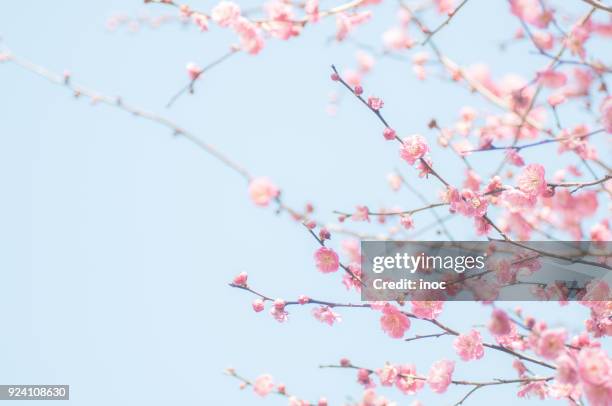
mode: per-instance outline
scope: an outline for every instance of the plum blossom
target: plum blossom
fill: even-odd
[[[509,334],[511,331],[511,322],[506,312],[500,309],[494,309],[493,311],[491,320],[489,321],[488,328],[491,333],[496,336]]]
[[[261,299],[255,299],[252,303],[252,307],[254,311],[259,313],[260,312],[264,310],[265,304],[264,306],[264,301]]]
[[[288,313],[285,309],[286,303],[284,300],[280,299],[276,299],[273,304],[272,308],[270,309],[270,313],[273,317],[275,319],[280,323],[282,323],[288,320]]]
[[[376,370],[376,374],[378,375],[380,382],[382,386],[393,386],[397,377],[398,373],[398,368],[388,363],[386,363],[384,367]]]
[[[441,360],[434,362],[431,367],[429,373],[427,377],[427,382],[430,387],[434,392],[439,393],[444,393],[447,389],[451,382],[455,366],[455,362],[447,360]]]
[[[249,195],[254,204],[258,206],[265,207],[269,205],[270,201],[278,197],[281,191],[267,178],[263,177],[259,177],[254,179],[250,181],[248,189]]]
[[[542,85],[549,88],[558,88],[564,86],[567,82],[567,77],[564,73],[560,72],[550,69],[538,72],[537,75],[538,82]]]
[[[482,344],[482,339],[480,333],[476,330],[472,329],[469,333],[465,334],[461,334],[454,340],[453,345],[457,353],[461,358],[462,360],[467,361],[479,359],[483,357],[484,353],[484,348]]]
[[[314,308],[312,312],[314,317],[319,321],[327,324],[331,326],[336,322],[340,322],[342,320],[340,315],[332,311],[330,307],[326,306],[319,306],[321,307]]]
[[[314,256],[315,260],[316,266],[320,272],[325,273],[329,273],[338,271],[339,265],[339,258],[336,252],[329,248],[325,247],[321,247],[316,251]]]
[[[267,396],[274,388],[274,384],[273,377],[268,374],[258,376],[253,384],[253,388],[256,394],[263,397]]]
[[[422,389],[425,383],[422,379],[416,379],[416,367],[411,364],[406,364],[398,367],[398,373],[395,384],[398,389],[407,395],[411,395]]]
[[[567,335],[566,330],[561,328],[559,329],[548,329],[541,333],[538,341],[536,350],[538,354],[547,359],[555,359],[562,353],[565,348],[565,342]]]
[[[410,321],[406,315],[401,312],[398,308],[390,304],[386,304],[382,309],[383,314],[380,319],[380,323],[383,330],[385,332],[392,338],[402,338],[410,326]]]
[[[336,14],[336,40],[340,41],[344,40],[355,27],[368,21],[371,17],[371,12],[367,11],[349,15],[343,12]]]
[[[398,27],[393,27],[383,33],[383,43],[386,49],[393,50],[402,50],[410,48],[414,45],[414,42],[403,29]]]
[[[606,219],[592,226],[590,230],[590,237],[592,241],[604,242],[605,241],[612,241],[612,231],[611,233],[608,219]]]
[[[400,155],[402,159],[403,159],[411,165],[413,165],[418,159],[423,158],[428,151],[429,151],[429,147],[425,138],[418,134],[414,134],[414,135],[407,137],[402,140],[402,145],[400,149]]]
[[[402,214],[400,217],[400,223],[404,229],[410,229],[414,228],[414,221],[411,215],[409,214]]]
[[[242,272],[236,276],[233,280],[233,284],[241,286],[246,286],[247,284],[248,275],[246,272]]]
[[[196,80],[203,72],[203,71],[199,66],[192,62],[191,62],[186,65],[186,69],[189,77],[192,81]]]
[[[236,4],[230,1],[221,1],[212,9],[211,13],[211,17],[213,21],[222,27],[228,27],[232,25],[240,16],[241,12],[240,7]]]
[[[356,209],[355,213],[351,214],[351,219],[355,221],[365,221],[369,222],[370,221],[369,216],[369,210],[367,206],[357,206]]]
[[[412,313],[416,316],[423,319],[436,319],[439,314],[441,314],[444,305],[444,301],[435,301],[431,300],[427,301],[413,301],[411,302],[412,306]]]
[[[386,140],[394,140],[396,136],[396,132],[392,128],[386,127],[383,132],[383,135]]]
[[[566,384],[576,384],[578,381],[578,373],[576,360],[571,356],[567,354],[564,354],[559,357],[555,361],[557,368],[556,380],[561,383]]]
[[[240,40],[240,48],[250,54],[255,55],[259,53],[264,48],[264,41],[259,30],[255,24],[249,20],[241,16],[239,16],[233,24],[232,27],[237,34]]]
[[[525,163],[523,159],[515,148],[511,148],[506,151],[506,159],[513,165],[520,167],[524,166]]]
[[[383,108],[384,104],[383,100],[379,98],[374,96],[370,96],[368,99],[368,106],[374,110],[377,111]]]
[[[546,191],[547,185],[545,178],[545,170],[543,166],[539,164],[531,164],[525,167],[519,176],[518,181],[518,186],[520,190],[531,196],[536,196],[540,195]]]

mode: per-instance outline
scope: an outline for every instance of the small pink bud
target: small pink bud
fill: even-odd
[[[252,303],[253,310],[256,312],[260,312],[264,310],[264,301],[261,299],[255,299]]]
[[[320,398],[318,402],[317,406],[328,406],[328,402],[326,398]]]
[[[368,104],[370,108],[376,111],[380,110],[384,105],[384,104],[383,100],[377,97],[371,96],[368,99]]]
[[[305,209],[307,213],[311,213],[314,212],[314,207],[311,203],[307,203]]]
[[[330,233],[326,228],[322,228],[319,232],[319,238],[324,241],[324,240],[328,240],[331,238],[331,234]]]
[[[274,308],[280,311],[281,310],[282,310],[285,308],[286,302],[282,299],[279,298],[274,301]]]
[[[242,286],[246,286],[248,277],[248,274],[245,272],[241,272],[241,273],[234,277],[233,282],[236,285]]]
[[[279,384],[278,385],[277,387],[278,393],[282,394],[286,394],[286,388],[285,384],[281,384],[283,383]]]
[[[363,89],[362,86],[358,85],[354,87],[354,93],[359,96],[360,95],[363,93]]]
[[[342,358],[340,361],[340,365],[343,367],[347,367],[351,365],[351,363],[349,359],[347,358]]]
[[[306,304],[310,302],[310,298],[308,296],[304,295],[300,295],[298,299],[298,303],[302,305]]]
[[[394,140],[396,136],[396,132],[392,128],[386,127],[383,133],[384,138],[387,140]]]
[[[306,227],[312,230],[313,229],[316,227],[316,222],[311,220],[306,223]]]
[[[186,66],[187,72],[189,77],[192,81],[197,79],[203,72],[201,68],[197,65],[194,63],[188,63]]]
[[[338,74],[337,73],[333,73],[331,76],[331,79],[334,81],[339,81],[340,78]]]

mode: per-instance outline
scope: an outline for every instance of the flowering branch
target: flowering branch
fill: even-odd
[[[534,382],[547,382],[553,380],[555,376],[550,376],[546,377],[527,377],[515,379],[494,379],[490,381],[476,381],[449,379],[446,383],[461,386],[474,386],[459,402],[455,403],[455,406],[461,405],[472,394],[477,390],[485,387],[519,383],[519,384],[523,385]],[[334,364],[320,365],[319,368],[324,369],[354,369],[362,371],[363,375],[368,374],[368,375],[375,374],[377,372],[373,369],[356,366],[351,363],[346,363],[344,364]],[[422,381],[427,382],[431,380],[427,377],[418,375],[402,373],[401,372],[397,374],[397,378],[402,378],[408,380]]]
[[[368,308],[372,309],[371,303],[349,303],[335,302],[311,298],[307,296],[302,296],[301,299],[287,301],[280,299],[274,299],[251,288],[245,282],[239,283],[231,282],[228,286],[252,293],[263,301],[269,301],[275,304],[281,302],[283,310],[286,306],[305,305],[309,304],[326,306],[330,308]],[[481,343],[485,347],[511,355],[519,359],[551,369],[556,369],[556,367],[546,362],[528,356],[498,344],[486,343]],[[407,317],[424,321],[429,323],[439,328],[443,334],[440,335],[460,336],[458,331],[434,319],[421,318],[410,312],[402,311],[400,312]],[[423,338],[431,338],[437,336],[433,334],[431,335],[423,336]]]

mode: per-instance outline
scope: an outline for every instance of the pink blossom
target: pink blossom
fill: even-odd
[[[402,144],[400,148],[400,157],[412,165],[419,159],[425,156],[425,154],[429,151],[429,147],[425,138],[417,133],[413,135],[403,139]]]
[[[455,1],[453,0],[435,0],[435,2],[437,6],[438,12],[441,14],[447,14],[451,13],[454,9],[454,5]]]
[[[340,315],[332,311],[330,307],[326,306],[320,306],[312,310],[314,317],[319,321],[327,324],[331,326],[336,322],[340,322],[342,320]]]
[[[398,374],[398,368],[388,363],[386,363],[384,367],[377,369],[376,373],[378,376],[382,386],[391,386],[394,384]]]
[[[527,397],[536,396],[541,400],[545,399],[548,396],[549,392],[546,382],[542,381],[533,381],[522,385],[520,389],[516,395],[521,398]]]
[[[250,197],[254,204],[263,207],[267,207],[271,200],[279,196],[280,192],[278,188],[267,178],[263,177],[252,179],[249,184],[248,190]]]
[[[455,199],[451,204],[451,209],[455,210],[467,217],[483,217],[486,213],[488,205],[488,201],[485,196],[477,192],[475,192],[469,189],[465,189],[461,192],[461,196],[459,200]]]
[[[415,301],[411,301],[412,307],[412,313],[416,316],[423,319],[436,319],[441,313],[444,305],[444,301]]]
[[[484,349],[480,333],[476,330],[472,329],[469,333],[465,334],[461,334],[454,340],[453,345],[457,353],[461,358],[462,360],[467,361],[479,359],[483,357],[484,353]]]
[[[512,211],[519,211],[526,208],[530,208],[534,207],[537,201],[536,196],[528,194],[522,190],[513,188],[509,188],[504,190],[501,195],[503,203]]]
[[[600,107],[601,117],[601,121],[604,128],[608,133],[612,133],[612,97],[607,97],[602,103]]]
[[[387,180],[389,184],[389,185],[393,191],[397,191],[400,189],[402,182],[402,178],[398,175],[394,173],[391,173],[387,175]]]
[[[554,45],[554,38],[551,33],[544,31],[538,31],[533,34],[533,40],[537,47],[542,50],[551,50]]]
[[[567,82],[567,76],[563,73],[555,71],[551,69],[546,70],[538,72],[537,77],[540,84],[546,87],[553,88],[558,88],[565,85]]]
[[[280,299],[276,299],[273,304],[272,308],[270,309],[270,313],[278,322],[282,323],[288,320],[288,313],[285,309],[286,302],[284,300]]]
[[[230,1],[224,1],[226,0],[220,2],[212,9],[211,13],[211,17],[213,21],[222,27],[228,27],[234,23],[240,16],[241,12],[240,7],[236,4]]]
[[[254,391],[260,396],[264,397],[268,395],[274,388],[274,382],[272,376],[267,374],[265,374],[256,378],[255,383],[254,381],[253,387]]]
[[[343,12],[336,14],[336,40],[341,41],[345,39],[348,35],[356,26],[366,22],[371,18],[371,12],[367,11],[363,12],[350,15]]]
[[[536,196],[540,195],[546,191],[547,185],[545,178],[545,170],[543,166],[539,164],[531,164],[524,168],[518,178],[518,186],[520,190],[531,196]]]
[[[384,138],[387,140],[394,140],[396,136],[396,131],[391,128],[388,127],[384,129],[383,134]]]
[[[434,362],[431,367],[427,378],[427,382],[432,390],[437,393],[444,393],[447,389],[451,382],[455,366],[455,362],[447,360],[441,360]]]
[[[264,310],[265,304],[264,306],[264,301],[261,299],[255,299],[252,303],[252,307],[255,312],[260,312]]]
[[[191,16],[191,17],[193,21],[200,29],[200,31],[207,31],[208,29],[208,18],[205,14],[199,13],[194,12]]]
[[[414,222],[411,215],[409,214],[402,214],[400,217],[400,224],[406,229],[410,229],[414,228]]]
[[[500,309],[493,309],[492,317],[488,325],[489,332],[494,335],[508,335],[511,331],[511,322],[506,312]]]
[[[468,169],[466,172],[466,179],[463,184],[463,187],[470,189],[476,192],[478,191],[482,182],[482,178],[472,169]]]
[[[199,66],[192,62],[191,62],[186,65],[186,69],[189,77],[192,81],[196,80],[203,72],[203,71]]]
[[[612,380],[612,361],[601,348],[583,348],[578,355],[578,372],[581,380],[586,384],[598,386],[603,385],[609,385]]]
[[[232,26],[234,30],[238,35],[240,40],[240,48],[248,53],[255,55],[259,53],[263,49],[264,41],[257,26],[253,22],[241,16],[235,20]]]
[[[403,29],[398,27],[395,27],[388,30],[383,33],[383,43],[386,49],[393,50],[402,50],[410,48],[414,45],[414,42]]]
[[[368,369],[361,368],[360,370],[359,368],[357,375],[357,382],[363,385],[367,388],[371,388],[371,387],[375,386],[370,377],[371,371],[367,370]]]
[[[556,93],[549,95],[547,98],[547,102],[554,108],[558,106],[566,101],[566,96],[562,93]]]
[[[555,359],[562,353],[565,347],[565,342],[567,335],[566,330],[561,328],[559,329],[548,329],[541,333],[538,341],[536,350],[538,354],[547,359]]]
[[[406,315],[401,312],[398,308],[390,304],[388,304],[383,307],[382,311],[383,315],[381,316],[380,323],[383,330],[392,338],[402,338],[410,326],[410,321]]]
[[[600,241],[598,242],[611,241],[612,239],[612,233],[611,233],[608,219],[606,219],[592,226],[590,230],[590,237],[592,241]]]
[[[314,23],[318,22],[320,17],[319,12],[319,0],[307,0],[305,3],[304,10],[307,15],[310,22]]]
[[[578,374],[576,361],[570,355],[564,354],[559,357],[555,361],[557,368],[556,380],[561,383],[566,384],[574,384],[578,383]]]
[[[246,272],[242,272],[236,276],[233,280],[233,284],[241,286],[246,286],[247,284],[248,275]]]
[[[369,210],[367,206],[357,206],[356,209],[355,213],[352,214],[351,217],[354,221],[370,221],[369,216]]]
[[[517,150],[513,148],[506,150],[506,159],[512,164],[518,167],[522,167],[525,164],[523,159],[519,154]]]
[[[396,387],[406,395],[411,395],[422,389],[425,383],[422,379],[416,379],[416,368],[413,364],[408,364],[399,366],[398,371],[398,375],[396,378]]]
[[[298,298],[298,303],[302,305],[306,304],[310,302],[310,298],[308,296],[304,295],[300,295]]]
[[[325,247],[321,247],[316,251],[314,255],[316,266],[320,272],[325,273],[329,273],[338,271],[339,265],[339,258],[336,252],[329,248]]]
[[[371,96],[368,99],[368,106],[374,110],[378,111],[379,110],[384,106],[384,104],[383,100],[377,97]]]
[[[483,218],[481,217],[476,217],[474,218],[474,222],[475,230],[477,235],[485,236],[489,234],[491,232],[492,228],[491,224]]]

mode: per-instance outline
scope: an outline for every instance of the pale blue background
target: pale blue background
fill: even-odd
[[[295,297],[302,293],[341,300],[358,300],[339,285],[340,274],[327,277],[316,272],[311,258],[316,244],[301,227],[249,203],[243,180],[184,140],[172,138],[166,129],[115,110],[74,100],[68,92],[9,64],[0,65],[0,270],[0,315],[4,324],[0,341],[0,383],[71,384],[71,405],[207,405],[283,405],[286,400],[273,396],[261,400],[251,392],[239,392],[236,381],[221,374],[230,365],[251,378],[267,371],[286,384],[289,391],[313,400],[325,394],[334,405],[362,393],[352,371],[318,370],[319,363],[333,363],[345,355],[361,366],[379,367],[386,361],[416,363],[422,373],[441,356],[456,359],[448,337],[434,343],[392,341],[379,329],[376,313],[341,310],[345,321],[332,328],[315,321],[307,308],[292,309],[290,322],[284,325],[250,310],[251,297],[225,285],[237,272],[248,270],[252,285],[273,296]],[[419,181],[397,158],[396,146],[382,141],[380,124],[350,97],[343,96],[337,118],[325,113],[329,93],[338,88],[329,81],[329,64],[353,67],[355,46],[328,45],[334,22],[307,28],[304,36],[289,42],[269,41],[259,57],[240,55],[204,76],[195,96],[182,98],[170,111],[162,106],[185,81],[184,65],[191,60],[203,65],[224,52],[234,35],[216,28],[205,34],[171,25],[154,30],[106,32],[104,21],[115,13],[168,12],[156,6],[145,7],[141,1],[5,1],[0,10],[0,36],[14,51],[57,72],[72,70],[75,81],[169,116],[223,150],[257,174],[270,176],[283,188],[287,202],[299,206],[314,200],[321,219],[332,220],[332,209],[350,210],[357,203],[415,206],[420,204],[409,192],[390,193],[385,175],[400,164],[414,185],[434,198],[436,182]],[[488,106],[467,92],[435,79],[423,84],[414,79],[409,63],[382,59],[365,85],[386,99],[385,114],[402,135],[420,131],[433,139],[425,124],[431,117],[450,125],[462,105]],[[440,46],[463,64],[489,60],[498,77],[509,71],[528,73],[546,62],[540,56],[526,56],[528,48],[519,44],[506,54],[497,54],[497,43],[510,37],[519,24],[508,15],[505,1],[473,0],[437,38]],[[510,357],[488,351],[483,361],[457,364],[456,376],[467,379],[514,378]],[[587,312],[579,306],[524,304],[535,315],[577,331]],[[450,303],[442,320],[462,329],[485,321],[489,310],[479,305]],[[394,17],[395,2],[378,7],[374,22],[358,30],[358,37],[373,44]],[[477,391],[468,405],[512,404],[513,386]],[[426,389],[416,396],[427,405],[454,404],[468,389],[453,388],[442,398]],[[460,182],[459,160],[436,151],[433,159],[448,180]],[[544,161],[550,169],[564,166],[542,147],[525,154],[528,161]],[[470,238],[472,231],[468,223],[450,222],[457,237]],[[476,160],[481,168],[496,167],[500,154],[491,153]],[[403,405],[413,400],[394,390],[382,391]],[[425,323],[414,322],[410,334],[435,332]],[[579,123],[578,112],[566,111],[567,122]],[[430,213],[414,217],[421,226],[431,221]],[[196,6],[209,10],[213,1],[198,1]],[[599,55],[611,54],[600,40]],[[575,0],[576,10],[582,13],[585,5]],[[601,143],[603,157],[610,151]]]

